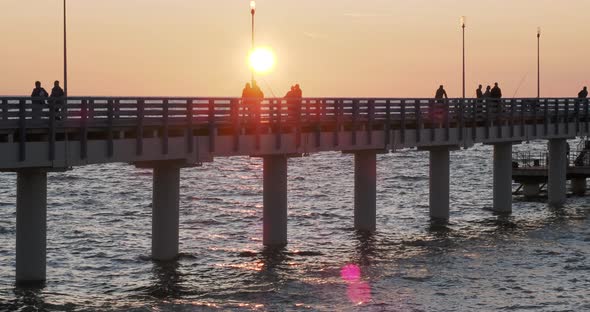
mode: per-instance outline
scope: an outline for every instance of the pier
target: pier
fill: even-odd
[[[281,99],[265,99],[258,105],[248,105],[238,98],[156,98],[70,97],[66,100],[32,99],[28,97],[0,97],[0,170],[17,174],[17,209],[16,282],[33,282],[45,280],[47,188],[47,175],[65,171],[77,166],[117,162],[153,169],[152,257],[157,260],[172,260],[178,255],[179,189],[180,169],[197,166],[219,157],[242,156],[263,158],[263,244],[270,246],[287,245],[287,158],[327,151],[337,151],[354,155],[354,225],[357,230],[376,231],[376,155],[407,148],[416,148],[430,154],[430,218],[440,220],[449,220],[450,152],[478,144],[493,145],[493,210],[499,213],[512,212],[513,145],[532,140],[548,140],[547,175],[549,205],[560,207],[566,200],[566,140],[590,134],[590,115],[588,102],[571,98],[514,99],[492,100],[458,99],[308,98],[296,101]]]

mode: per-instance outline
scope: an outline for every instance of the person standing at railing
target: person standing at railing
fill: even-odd
[[[445,108],[444,106],[445,100],[448,100],[448,96],[445,89],[443,85],[440,85],[435,94],[435,102],[433,105],[431,113],[431,118],[433,122],[437,122],[441,123],[443,119],[445,114],[444,115]]]
[[[63,108],[64,103],[64,99],[63,98],[65,94],[63,89],[59,86],[59,81],[56,80],[54,83],[54,86],[51,92],[50,99],[50,103],[51,109],[53,109],[55,113],[55,118],[56,120],[60,120],[62,119],[61,112],[66,110],[64,106]]]
[[[288,121],[295,121],[297,117],[295,113],[296,111],[296,104],[297,106],[296,99],[296,95],[295,86],[291,86],[290,90],[288,91],[284,97],[286,100],[288,116]]]
[[[483,97],[484,99],[492,97],[491,96],[491,87],[489,84],[486,88],[486,90],[483,95]]]
[[[242,106],[243,112],[244,110],[243,116],[248,116],[252,113],[251,111],[253,104],[252,105],[253,100],[252,89],[250,83],[246,83],[246,84],[242,92]]]
[[[258,85],[256,81],[252,81],[251,97],[253,101],[253,110],[255,117],[254,117],[257,122],[260,122],[261,118],[261,109],[262,101],[264,98],[264,94]]]
[[[490,92],[490,97],[497,108],[496,113],[500,115],[503,111],[502,105],[501,101],[502,95],[501,89],[499,87],[497,82],[495,82],[493,87]]]
[[[502,98],[502,93],[500,88],[499,87],[497,81],[495,84],[494,82],[494,86],[491,90],[490,95],[491,98],[498,99]]]
[[[40,81],[36,81],[35,83],[35,87],[31,94],[32,99],[33,97],[32,104],[32,118],[35,119],[40,119],[42,113],[43,107],[45,104],[45,100],[42,98],[47,98],[48,94],[46,90],[41,86],[41,82]]]
[[[481,99],[483,96],[482,87],[481,83],[476,90],[476,97],[477,99]]]
[[[285,96],[285,98],[287,101],[287,107],[288,117],[289,121],[295,121],[299,122],[301,117],[301,107],[302,91],[300,88],[299,84],[295,84],[297,85],[292,86]]]
[[[587,87],[585,85],[582,90],[578,93],[578,98],[582,99],[586,99],[588,95]]]

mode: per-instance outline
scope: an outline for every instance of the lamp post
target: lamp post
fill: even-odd
[[[256,2],[254,0],[250,1],[251,23],[251,54],[254,50],[254,46],[255,44],[254,40],[255,28],[254,24],[256,8]],[[252,67],[251,72],[251,82],[253,85],[254,81],[254,70]]]
[[[463,100],[465,97],[465,47],[465,36],[466,20],[465,16],[462,16],[460,20],[462,31],[462,94]]]
[[[64,58],[63,63],[64,69],[63,67],[64,73],[64,94],[67,98],[68,93],[67,72],[67,29],[66,16],[67,18],[66,11],[66,0],[64,0],[63,3],[63,57]]]
[[[537,27],[537,98],[541,98],[541,27]]]

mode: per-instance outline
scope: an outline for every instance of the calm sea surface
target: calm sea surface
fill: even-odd
[[[570,197],[564,209],[550,209],[542,198],[535,203],[515,199],[511,216],[498,216],[489,211],[492,201],[492,147],[479,145],[471,149],[451,152],[451,221],[447,226],[430,225],[428,214],[428,153],[408,150],[378,156],[378,232],[370,237],[353,231],[353,157],[337,153],[323,153],[289,160],[289,245],[281,251],[265,250],[262,246],[262,165],[260,159],[244,157],[218,159],[201,167],[182,169],[181,176],[180,258],[174,263],[160,264],[150,260],[151,228],[151,171],[120,164],[81,167],[64,173],[50,173],[48,181],[48,217],[47,284],[38,290],[14,286],[15,262],[15,174],[0,173],[0,310],[101,311],[482,311],[506,310],[551,311],[590,311],[590,198]],[[545,143],[531,143],[514,148],[544,150]]]

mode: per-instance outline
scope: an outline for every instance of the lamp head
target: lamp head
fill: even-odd
[[[251,13],[254,14],[256,9],[256,2],[253,0],[251,0],[250,3],[250,5]]]
[[[461,16],[460,21],[461,27],[464,28],[466,27],[466,18],[465,16]]]
[[[541,27],[537,27],[537,37],[539,38],[541,35]]]

